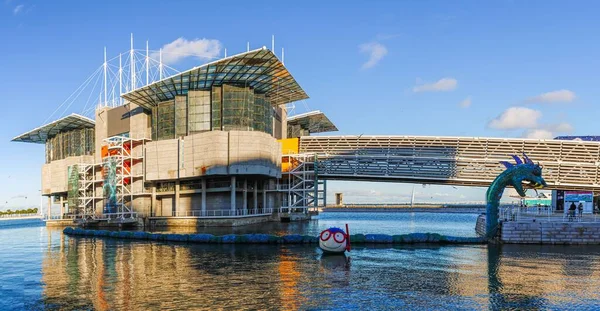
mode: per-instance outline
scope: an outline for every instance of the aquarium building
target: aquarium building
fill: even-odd
[[[296,178],[286,171],[293,159],[283,155],[298,153],[298,136],[338,129],[319,111],[288,119],[285,104],[309,98],[306,93],[274,53],[264,47],[205,64],[121,94],[123,104],[114,107],[98,106],[93,120],[75,113],[15,137],[12,141],[44,144],[46,152],[42,173],[42,194],[47,197],[48,206],[59,204],[60,212],[55,218],[90,224],[102,222],[119,223],[137,222],[141,216],[160,224],[175,225],[211,224],[214,219],[221,224],[237,225],[266,220],[283,206],[295,207],[287,211],[306,212],[307,206],[316,206],[320,195],[314,189],[317,182],[304,171],[302,187],[310,188],[312,200],[293,203],[292,184]]]

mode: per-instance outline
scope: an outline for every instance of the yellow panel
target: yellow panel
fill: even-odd
[[[299,138],[288,138],[290,139],[285,139],[277,140],[281,143],[282,147],[282,155],[294,154],[298,154],[299,152]],[[283,156],[282,161],[282,172],[287,172],[291,170],[294,166],[294,163],[289,163],[289,158]]]
[[[284,139],[278,140],[282,145],[282,153],[283,155],[290,154],[298,154],[299,152],[299,138],[287,138],[289,139]]]

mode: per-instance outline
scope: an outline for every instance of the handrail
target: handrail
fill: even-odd
[[[235,217],[257,215],[268,215],[273,214],[274,210],[273,208],[263,208],[259,209],[249,209],[245,210],[237,209],[233,211],[229,210],[208,210],[202,211],[198,210],[186,211],[175,211],[168,215],[159,215],[155,212],[151,213],[151,217]]]

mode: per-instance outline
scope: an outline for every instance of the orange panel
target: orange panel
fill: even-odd
[[[298,154],[299,152],[299,138],[287,138],[289,139],[284,139],[278,140],[282,145],[282,153],[283,155],[290,154]]]
[[[103,158],[107,156],[108,154],[108,146],[104,145],[106,146],[102,146],[101,149],[101,157]]]

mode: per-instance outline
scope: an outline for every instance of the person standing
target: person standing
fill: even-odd
[[[580,219],[582,217],[583,209],[583,204],[580,202],[578,205],[578,213]]]
[[[572,221],[575,216],[576,206],[574,202],[571,202],[570,207],[569,205],[568,216],[568,220],[571,221]]]

